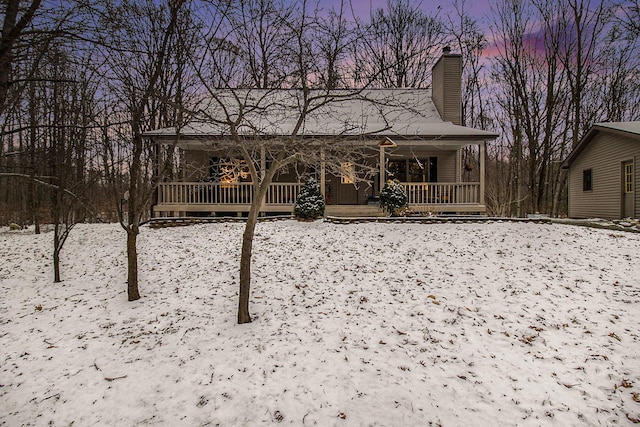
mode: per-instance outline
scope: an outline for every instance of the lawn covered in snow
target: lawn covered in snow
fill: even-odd
[[[0,232],[0,424],[5,425],[250,425],[269,424],[359,426],[630,425],[640,417],[640,234],[554,224],[495,222],[480,224],[357,224],[301,223],[290,220],[258,224],[254,248],[252,302],[253,324],[236,325],[239,252],[243,223],[224,223],[161,229],[143,228],[139,241],[141,301],[126,302],[125,233],[116,225],[77,225],[62,253],[62,283],[52,284],[51,233]]]

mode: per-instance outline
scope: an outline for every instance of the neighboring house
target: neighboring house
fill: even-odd
[[[640,122],[623,122],[595,123],[563,163],[563,168],[568,169],[568,215],[573,218],[600,218],[607,219],[640,218],[640,197],[637,190],[640,185],[640,176],[636,172],[636,166],[640,161]]]
[[[368,89],[340,100],[340,95],[350,91],[334,91],[338,100],[306,117],[301,135],[315,138],[358,138],[365,141],[371,148],[370,166],[379,172],[367,183],[354,183],[352,165],[345,162],[339,177],[328,173],[322,163],[314,172],[326,199],[326,215],[376,215],[381,212],[375,202],[386,179],[398,179],[406,189],[411,209],[424,212],[485,213],[484,183],[485,169],[485,142],[497,138],[494,133],[461,126],[461,55],[445,52],[433,68],[432,89]],[[157,200],[153,208],[155,216],[221,215],[248,212],[253,192],[249,175],[242,169],[243,162],[212,149],[208,142],[224,138],[227,129],[210,121],[206,123],[193,123],[181,129],[177,139],[175,128],[147,132],[146,136],[159,144],[177,144],[182,162],[179,182],[163,182],[159,184]],[[238,95],[253,100],[256,104],[284,106],[279,111],[259,108],[252,109],[265,113],[259,116],[247,113],[248,126],[238,131],[247,137],[289,135],[295,124],[292,115],[284,107],[295,107],[300,100],[300,90],[256,90],[244,89],[240,91],[221,91],[232,106]],[[266,213],[291,213],[300,184],[296,174],[290,171],[279,175],[268,191],[262,211]],[[479,160],[473,165],[463,165],[463,148],[478,145]],[[262,159],[262,168],[269,159]]]

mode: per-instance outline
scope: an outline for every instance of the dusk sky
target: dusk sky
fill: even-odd
[[[490,12],[489,0],[466,0],[465,7],[471,16],[483,23],[484,19]],[[370,10],[373,9],[384,8],[388,0],[352,0],[352,4],[354,11],[358,16],[365,17],[369,16]],[[419,3],[422,10],[429,14],[435,13],[440,5],[442,11],[440,15],[444,16],[447,12],[453,11],[453,0],[428,0]],[[340,0],[324,0],[319,3],[323,6],[330,7],[332,4],[339,5]]]
[[[492,38],[489,32],[491,9],[491,0],[458,0],[459,4],[464,2],[464,9],[472,18],[476,20],[480,28],[484,29],[486,35],[489,40]],[[354,14],[367,20],[372,9],[386,8],[387,0],[352,0],[349,5],[349,0],[345,0],[346,7],[349,15],[352,7]],[[455,13],[453,4],[454,0],[416,0],[416,2],[425,13],[432,15],[439,12],[441,18],[446,20],[447,15]],[[323,8],[338,7],[341,0],[320,0],[319,3]],[[495,53],[494,46],[490,45],[486,48],[483,56],[487,56]]]
[[[489,43],[486,47],[483,54],[484,57],[489,57],[497,53],[496,48],[496,44],[492,43],[493,37],[490,28],[494,22],[492,6],[498,2],[490,0],[456,0],[460,4],[464,4],[464,10],[467,15],[474,19],[485,34]],[[447,15],[455,15],[454,0],[409,0],[412,5],[418,5],[420,9],[430,16],[439,13],[440,18],[447,22]],[[351,18],[351,8],[354,14],[368,21],[372,9],[386,8],[388,0],[344,0],[349,18]],[[324,8],[339,7],[341,0],[318,0],[319,4]],[[537,45],[541,40],[535,41],[539,34],[535,29],[535,23],[531,30],[535,30],[530,35],[530,42]],[[586,2],[592,8],[598,7],[602,0],[589,0]]]

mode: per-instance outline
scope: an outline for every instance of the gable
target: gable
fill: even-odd
[[[567,169],[582,153],[589,145],[607,135],[614,137],[618,136],[624,138],[628,138],[634,142],[640,144],[640,120],[633,122],[617,122],[595,123],[583,138],[573,150],[562,164],[562,168]]]

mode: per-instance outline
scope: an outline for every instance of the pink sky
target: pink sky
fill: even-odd
[[[459,4],[464,1],[464,8],[465,12],[478,22],[479,27],[484,29],[486,37],[490,40],[492,39],[489,29],[489,17],[491,13],[490,0],[458,0]],[[387,0],[344,0],[347,13],[349,16],[352,10],[355,15],[368,21],[371,11],[381,8],[386,8]],[[417,0],[417,2],[425,13],[432,15],[439,12],[440,17],[446,20],[447,15],[456,13],[453,4],[453,0]],[[319,5],[324,9],[335,8],[339,7],[341,0],[318,0]],[[497,52],[494,44],[490,43],[486,48],[483,56],[491,56]]]

